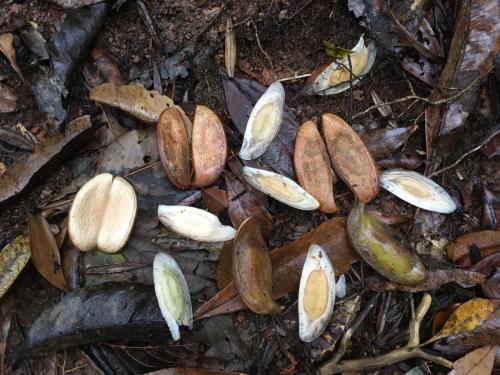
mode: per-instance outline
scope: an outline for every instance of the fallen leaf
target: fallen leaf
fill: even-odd
[[[462,346],[462,349],[470,350],[479,346],[494,345],[500,345],[500,309],[497,308],[489,317],[471,331],[463,332],[453,335],[447,338],[446,343],[449,345],[458,345]]]
[[[50,2],[55,4],[62,8],[67,8],[65,9],[74,8],[78,8],[86,6],[93,5],[97,3],[99,3],[103,0],[50,0]]]
[[[350,245],[345,226],[346,218],[338,217],[324,222],[317,227],[296,240],[271,251],[270,255],[273,268],[273,299],[280,298],[289,292],[299,289],[301,271],[309,248],[311,244],[316,244],[322,247],[328,255],[334,268],[335,274],[339,275],[347,272],[351,264],[360,259]],[[196,319],[237,311],[246,308],[242,299],[238,296],[234,283],[231,283],[199,308],[195,315]]]
[[[485,346],[468,353],[463,357],[454,362],[452,371],[449,372],[448,375],[483,375],[490,374],[493,368],[497,346]]]
[[[439,73],[442,68],[442,63],[433,62],[423,56],[418,56],[418,62],[413,59],[405,56],[401,61],[401,66],[404,70],[425,83],[432,87],[435,86],[439,77]]]
[[[398,153],[388,158],[386,158],[379,160],[377,160],[377,164],[381,167],[385,169],[393,169],[400,168],[410,170],[415,170],[423,165],[424,161],[416,156],[407,155]]]
[[[376,160],[385,158],[399,149],[407,140],[410,136],[418,127],[392,128],[369,130],[365,130],[359,134],[365,144]]]
[[[81,145],[95,129],[91,124],[89,116],[83,116],[74,120],[68,125],[67,130],[63,133],[48,137],[41,143],[36,146],[33,153],[23,154],[14,164],[10,165],[5,174],[0,176],[0,203],[15,196],[21,192],[38,178],[39,178],[47,172],[52,171],[54,166],[65,160],[66,157],[72,153],[74,149]]]
[[[485,297],[492,299],[500,299],[500,267],[497,267],[495,274],[489,279],[484,283],[482,285],[482,290]]]
[[[460,303],[454,303],[447,308],[443,310],[438,311],[435,315],[432,321],[432,335],[435,335],[438,331],[446,322],[449,318],[452,313],[460,306]]]
[[[10,17],[11,24],[16,30],[19,34],[25,45],[36,55],[42,60],[49,60],[49,54],[47,50],[46,41],[39,31],[37,25],[31,22],[21,14],[15,11],[10,14],[11,18]]]
[[[487,250],[490,249],[496,249],[496,251],[500,251],[500,231],[492,230],[481,231],[465,234],[458,237],[450,244],[446,248],[448,257],[455,263],[464,266],[471,266],[471,261],[469,256],[469,252],[472,246],[476,246],[480,250],[483,257],[492,253]]]
[[[234,77],[235,65],[236,65],[237,53],[236,36],[233,28],[233,24],[230,16],[227,20],[225,34],[225,65],[228,77]]]
[[[34,151],[35,145],[33,141],[29,138],[22,135],[16,130],[11,130],[7,128],[0,128],[0,140],[23,150],[30,151],[30,152]]]
[[[0,307],[0,372],[5,373],[7,372],[5,366],[5,358],[7,343],[8,335],[9,337],[10,328],[14,310],[14,298],[10,296],[3,298],[2,303]]]
[[[34,214],[28,213],[28,231],[31,253],[31,258],[35,267],[40,274],[53,285],[57,288],[63,291],[67,291],[68,289],[62,270],[59,248],[47,222],[43,215],[39,214]]]
[[[500,194],[497,193],[484,187],[483,188],[483,226],[497,229],[498,225],[498,218],[500,215]]]
[[[202,190],[202,198],[204,206],[213,214],[217,215],[223,210],[228,207],[228,198],[227,191],[216,187],[210,187]]]
[[[490,159],[496,156],[500,155],[500,135],[496,135],[488,144],[481,149],[482,153],[488,157]]]
[[[233,281],[233,240],[229,241],[226,241],[222,250],[221,251],[217,267],[217,284],[220,291]]]
[[[201,368],[167,368],[169,369],[164,369],[152,372],[147,373],[144,375],[245,375],[244,373],[234,372],[222,370],[221,371],[217,370],[212,370]]]
[[[478,262],[471,267],[470,270],[475,272],[479,272],[485,275],[485,276],[489,276],[495,271],[497,267],[500,267],[500,252],[496,253],[488,256]]]
[[[463,304],[454,311],[441,330],[429,340],[424,343],[423,345],[439,340],[443,338],[462,333],[470,332],[488,318],[494,310],[494,306],[490,300],[479,298],[474,298]]]
[[[102,76],[105,82],[120,85],[126,83],[119,69],[113,59],[106,54],[101,50],[95,48],[91,50],[91,56],[98,73]]]
[[[0,113],[9,113],[15,111],[17,108],[17,97],[14,93],[12,89],[8,86],[4,84],[0,83]]]
[[[16,62],[16,52],[13,46],[13,33],[5,33],[0,35],[0,51],[6,56],[10,63],[12,67],[16,72],[25,85],[26,82],[24,77]]]
[[[30,257],[30,253],[29,240],[27,236],[23,235],[18,237],[13,241],[4,247],[0,253],[0,298],[2,297],[13,283],[29,261]]]

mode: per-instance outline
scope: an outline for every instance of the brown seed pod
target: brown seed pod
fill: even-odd
[[[341,118],[333,114],[326,113],[322,115],[322,121],[323,131],[328,151],[331,161],[333,167],[340,177],[349,187],[353,191],[360,201],[367,203],[373,199],[377,194],[379,190],[379,181],[376,163],[373,157],[357,133]]]
[[[333,181],[330,163],[325,144],[315,124],[311,121],[306,121],[299,129],[297,134],[293,161],[296,174],[299,183],[305,190],[315,197],[320,204],[320,210],[326,213],[332,213],[337,211],[338,209],[334,199],[333,185]]]
[[[192,132],[191,152],[192,156],[192,166],[190,161],[189,126],[179,110],[175,108],[169,108],[163,111],[157,124],[157,139],[161,161],[167,175],[174,185],[181,189],[208,186],[217,180],[224,167],[227,156],[227,144],[223,127],[218,117],[213,111],[206,107],[198,105],[195,111]]]
[[[255,216],[249,218],[243,222],[239,228],[234,240],[233,257],[233,276],[236,287],[243,300],[252,311],[259,314],[271,314],[280,312],[280,307],[272,300],[272,269],[270,256],[259,225],[259,221]]]

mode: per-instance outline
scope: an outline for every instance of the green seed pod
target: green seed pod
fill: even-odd
[[[416,285],[421,283],[425,280],[426,274],[425,267],[417,255],[408,249],[400,242],[395,237],[395,232],[366,211],[364,203],[357,203],[350,213],[347,224],[348,233],[353,246],[362,258],[373,268],[385,277],[392,281],[406,285]]]

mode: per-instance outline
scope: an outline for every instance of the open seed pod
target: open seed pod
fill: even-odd
[[[405,201],[417,207],[427,210],[447,214],[453,212],[456,208],[456,204],[444,189],[429,178],[416,172],[399,169],[383,171],[380,176],[380,186]]]
[[[185,279],[176,261],[169,255],[165,253],[159,253],[154,257],[153,268],[153,276],[155,292],[161,312],[171,332],[173,339],[176,341],[180,339],[180,334],[179,325],[187,326],[190,330],[192,328],[193,320],[192,305],[188,287]]]
[[[319,206],[319,202],[310,194],[292,180],[279,174],[269,171],[245,166],[242,170],[245,180],[252,186],[279,201],[292,207],[303,210],[316,210]]]
[[[333,311],[336,290],[334,270],[327,255],[321,247],[313,243],[309,249],[302,272],[300,282],[298,300],[299,328],[299,335],[301,340],[305,342],[310,342],[314,340],[322,334],[329,322]]]
[[[326,113],[322,115],[322,120],[323,132],[333,168],[339,176],[349,187],[362,202],[369,202],[376,196],[379,190],[379,181],[377,167],[374,158],[357,133],[341,118],[333,114]]]
[[[274,81],[259,99],[252,110],[246,126],[243,142],[239,154],[242,159],[247,160],[255,159],[264,154],[268,147],[277,135],[280,129],[282,121],[285,98],[285,93],[282,84]]]
[[[385,277],[394,282],[406,285],[416,285],[422,283],[426,277],[426,269],[419,257],[407,248],[397,239],[395,234],[391,228],[380,222],[377,218],[366,211],[364,203],[357,203],[353,208],[350,213],[347,224],[347,229],[351,243],[360,256],[373,268]]]
[[[272,269],[270,256],[259,225],[259,220],[254,216],[245,220],[239,228],[233,243],[233,279],[237,289],[241,297],[250,310],[259,314],[271,314],[280,312],[280,307],[272,300]]]
[[[137,207],[137,201],[135,192],[132,186],[122,177],[115,177],[108,173],[104,173],[96,176],[90,180],[79,190],[74,199],[69,213],[68,226],[68,234],[73,244],[82,251],[87,251],[95,249],[110,253],[116,252],[124,246],[128,239],[134,223]]]
[[[204,210],[188,206],[177,206],[159,205],[158,210],[158,216],[161,223],[171,230],[181,235],[195,240],[207,242],[221,242],[233,239],[236,233],[235,229],[230,226],[222,225],[218,218],[214,215]]]
[[[320,205],[319,209],[326,213],[332,213],[338,210],[334,197],[333,186],[333,178],[330,163],[325,144],[315,124],[311,121],[307,121],[299,128],[295,143],[294,159],[293,160],[297,179],[301,186],[317,200]]]
[[[352,77],[352,85],[357,84],[363,76],[367,74],[372,67],[376,57],[376,50],[375,46],[372,42],[366,47],[363,36],[361,36],[356,46],[352,49],[353,53],[339,60],[334,61],[329,65],[322,65],[315,69],[309,78],[303,90],[304,95],[331,95],[340,93],[349,89],[350,85],[349,56],[351,61]]]
[[[218,117],[214,112],[205,106],[197,105],[195,112],[192,128],[191,149],[189,144],[191,131],[189,123],[177,108],[168,108],[161,113],[157,128],[157,137],[160,157],[164,168],[167,175],[174,185],[182,189],[207,186],[216,181],[224,168],[227,156],[227,144],[223,126]]]

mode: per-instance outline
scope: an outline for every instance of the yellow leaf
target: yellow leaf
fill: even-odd
[[[30,250],[28,237],[24,235],[18,237],[13,241],[2,249],[0,253],[0,298],[2,297],[15,280],[26,265],[30,258]]]
[[[458,307],[452,314],[441,330],[429,340],[421,345],[424,345],[452,335],[471,331],[489,317],[490,314],[494,311],[494,307],[491,301],[487,299],[477,298],[470,300]]]

